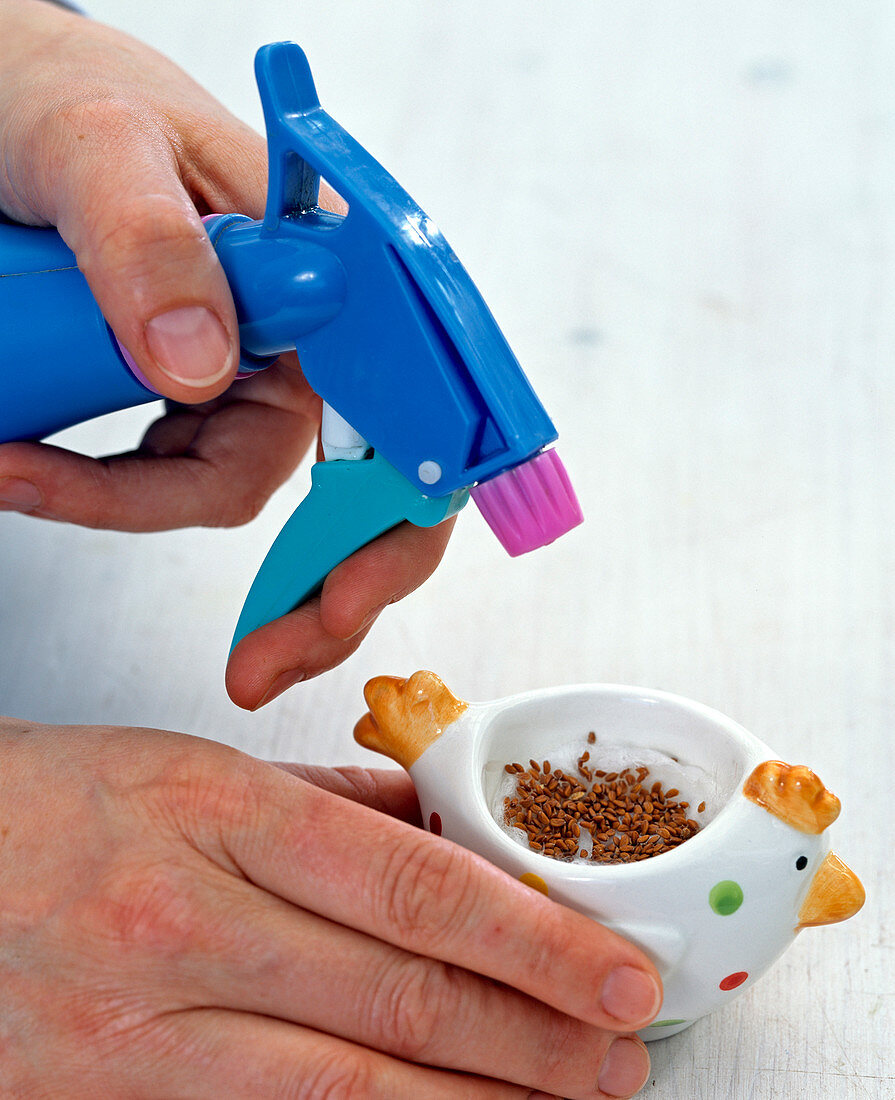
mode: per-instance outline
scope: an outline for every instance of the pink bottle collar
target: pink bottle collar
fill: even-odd
[[[563,463],[554,449],[540,452],[524,463],[472,488],[471,494],[489,526],[510,555],[517,556],[550,543],[582,522],[583,514]]]

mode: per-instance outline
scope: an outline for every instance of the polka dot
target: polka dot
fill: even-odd
[[[722,916],[730,915],[738,910],[742,903],[744,896],[743,891],[739,884],[731,880],[724,880],[715,884],[711,889],[709,895],[709,903],[713,911]]]
[[[796,861],[796,869],[801,871],[807,867],[808,861],[806,856],[803,855],[798,857]]]
[[[439,814],[436,812],[431,812],[429,819],[429,831],[438,836],[442,835],[442,821]]]
[[[735,989],[746,981],[749,976],[748,972],[743,971],[732,973],[723,979],[719,984],[719,988],[723,991],[729,991]]]
[[[526,885],[531,887],[547,896],[548,894],[548,888],[546,883],[539,875],[532,873],[526,873],[521,876],[519,881]]]

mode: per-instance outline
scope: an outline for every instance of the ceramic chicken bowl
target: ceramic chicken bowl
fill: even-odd
[[[695,702],[663,692],[613,685],[588,685],[537,690],[487,704],[458,700],[433,673],[420,671],[407,680],[380,676],[366,684],[368,712],[355,727],[356,740],[405,766],[414,782],[426,827],[474,851],[531,886],[615,930],[650,954],[663,977],[665,998],[656,1021],[640,1033],[647,1040],[673,1035],[746,990],[806,927],[846,920],[862,907],[865,892],[855,874],[829,849],[828,827],[839,814],[840,802],[807,767],[780,762],[766,745],[726,716]],[[594,862],[594,840],[583,830],[562,859],[531,848],[525,830],[504,820],[519,766],[539,765],[538,778],[570,774],[582,758],[602,780],[633,773],[637,813],[656,787],[673,795],[690,821],[687,838],[675,846],[630,862]]]

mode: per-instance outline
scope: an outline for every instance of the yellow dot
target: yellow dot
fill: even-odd
[[[519,881],[528,886],[548,896],[548,887],[545,881],[539,875],[532,873],[526,873],[521,876]]]

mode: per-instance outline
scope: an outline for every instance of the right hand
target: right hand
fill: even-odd
[[[238,322],[228,283],[200,220],[202,213],[239,211],[257,219],[263,214],[267,176],[265,140],[235,117],[170,60],[122,32],[42,0],[0,0],[0,150],[0,212],[27,225],[54,225],[73,252],[102,311],[153,387],[171,400],[135,450],[96,459],[45,443],[16,442],[0,445],[0,511],[13,510],[56,521],[127,531],[154,531],[187,526],[233,526],[251,520],[312,447],[319,428],[321,403],[304,378],[295,353],[285,354],[266,371],[230,387],[238,364]],[[317,598],[240,642],[228,664],[227,688],[237,705],[254,710],[293,684],[336,666],[357,648],[380,612],[421,585],[439,563],[453,523],[429,529],[403,523],[334,569]],[[324,185],[321,205],[344,213],[345,203]]]
[[[0,1096],[78,1100],[193,1100],[348,1097],[364,1100],[522,1098],[537,1090],[580,1099],[631,1095],[649,1073],[644,1045],[626,1031],[647,1024],[658,1007],[659,983],[654,967],[635,947],[582,916],[555,904],[463,849],[413,826],[413,789],[404,773],[276,767],[212,742],[155,730],[45,726],[5,718],[0,721]]]

